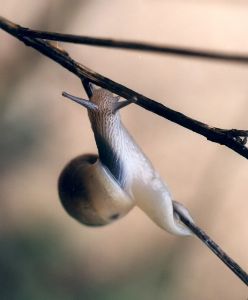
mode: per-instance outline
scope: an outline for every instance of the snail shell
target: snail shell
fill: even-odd
[[[58,185],[59,195],[63,206],[70,215],[81,223],[91,226],[99,226],[108,224],[125,215],[133,208],[134,204],[130,197],[127,194],[118,184],[110,173],[102,164],[99,160],[98,156],[93,154],[86,154],[77,157],[72,160],[66,165],[59,178]]]

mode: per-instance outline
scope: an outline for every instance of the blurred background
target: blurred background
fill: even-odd
[[[173,236],[161,230],[136,208],[118,222],[103,228],[90,228],[82,226],[68,216],[62,208],[57,193],[57,179],[61,170],[68,161],[81,153],[97,152],[86,111],[61,97],[61,91],[67,91],[79,96],[85,94],[78,79],[66,70],[4,32],[0,31],[0,220],[0,299],[26,300],[117,299],[173,299],[247,299],[247,289],[198,239]],[[247,1],[229,0],[187,0],[143,0],[131,1],[111,0],[71,1],[63,0],[41,1],[21,0],[1,0],[1,15],[19,24],[36,29],[101,37],[106,37],[198,48],[248,53],[248,8]],[[248,207],[247,195],[248,165],[246,160],[225,147],[209,142],[204,138],[132,104],[122,111],[123,122],[168,184],[175,199],[183,203],[189,208],[197,223],[232,257],[247,271],[248,267],[247,211]],[[96,71],[172,108],[211,125],[226,128],[247,129],[248,89],[248,66],[153,54],[65,44],[64,48],[78,61]]]

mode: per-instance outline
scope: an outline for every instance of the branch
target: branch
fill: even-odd
[[[177,210],[175,210],[178,215],[180,216],[180,220],[189,228],[190,228],[193,233],[209,248],[212,252],[218,256],[221,260],[225,264],[247,285],[248,285],[248,275],[231,257],[222,250],[220,246],[213,241],[204,231],[186,218]]]
[[[135,98],[135,104],[136,104],[150,111],[171,121],[205,137],[210,141],[224,145],[246,158],[248,158],[248,149],[245,145],[248,134],[248,130],[238,130],[234,129],[228,130],[213,127],[191,118],[179,112],[173,110],[128,88],[104,76],[93,71],[72,59],[66,52],[58,48],[43,40],[29,37],[22,34],[24,28],[5,19],[0,16],[0,27],[23,42],[28,46],[30,46],[64,67],[82,80],[87,79],[92,82],[101,87],[107,89],[116,94],[126,99],[131,99]]]
[[[204,136],[211,141],[225,145],[241,155],[248,158],[248,150],[245,146],[248,134],[248,131],[244,130],[235,130],[237,129],[227,130],[213,127],[188,117],[161,104],[138,93],[95,72],[82,65],[74,60],[64,51],[41,39],[23,35],[23,32],[27,32],[27,29],[0,17],[0,28],[1,28],[23,42],[28,46],[30,46],[59,64],[77,76],[87,86],[87,81],[92,82],[101,87],[109,90],[126,99],[134,99],[136,104],[169,120],[193,131]],[[247,286],[248,284],[248,274],[237,264],[215,243],[198,227],[182,216],[180,212],[176,210],[182,222],[191,229],[193,233],[211,249]]]
[[[102,38],[98,38],[86,36],[67,34],[63,34],[55,32],[48,32],[44,31],[32,30],[28,28],[21,28],[21,34],[27,37],[38,38],[69,43],[82,44],[93,46],[124,49],[135,50],[147,52],[151,52],[174,55],[179,56],[184,56],[194,58],[217,60],[228,62],[237,63],[248,64],[248,56],[239,54],[231,53],[226,53],[214,51],[200,50],[192,49],[188,48],[174,47],[166,45],[155,45],[150,43],[127,41],[121,40],[117,40]]]

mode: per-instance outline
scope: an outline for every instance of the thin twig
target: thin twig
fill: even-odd
[[[180,220],[189,228],[190,228],[193,233],[215,254],[242,280],[247,286],[248,284],[248,275],[233,259],[222,250],[220,246],[213,241],[204,231],[186,218],[174,207],[174,209],[179,216],[180,216]]]
[[[240,54],[232,53],[226,53],[215,51],[203,50],[187,48],[175,47],[167,45],[156,45],[149,43],[141,42],[137,42],[103,38],[99,38],[86,36],[67,34],[52,32],[33,30],[26,28],[22,28],[21,32],[23,36],[35,38],[39,38],[69,43],[82,44],[93,46],[124,49],[134,50],[167,54],[179,56],[184,56],[194,58],[217,60],[228,62],[247,64],[248,62],[248,56]]]
[[[248,148],[246,148],[244,144],[248,134],[248,131],[244,130],[235,130],[237,129],[227,130],[213,127],[188,117],[138,93],[97,73],[80,64],[74,60],[65,52],[45,41],[34,37],[23,36],[23,31],[26,29],[5,19],[0,16],[0,27],[23,42],[28,46],[30,46],[58,63],[74,74],[87,86],[87,81],[92,82],[117,94],[127,99],[135,99],[135,103],[144,108],[180,125],[204,136],[211,141],[225,145],[241,155],[248,158]],[[246,285],[248,285],[248,276],[244,270],[237,264],[215,243],[198,227],[186,219],[177,211],[183,223],[191,229],[193,233],[199,237]],[[87,92],[90,93],[89,89]]]

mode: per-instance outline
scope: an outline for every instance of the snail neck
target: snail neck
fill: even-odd
[[[127,171],[127,167],[129,160],[130,155],[130,151],[133,141],[129,134],[123,125],[121,121],[118,111],[116,114],[112,114],[108,116],[98,116],[98,118],[90,118],[99,154],[100,160],[104,166],[106,166],[112,175],[123,188],[126,185],[128,173]]]

